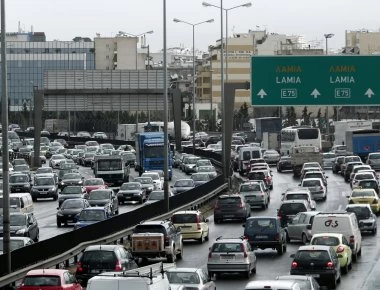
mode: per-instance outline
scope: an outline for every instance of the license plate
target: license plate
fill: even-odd
[[[47,192],[39,192],[39,194],[47,194]]]
[[[15,191],[21,191],[21,189],[20,188],[16,188]]]
[[[235,216],[233,215],[226,215],[223,217],[228,218],[233,218]]]
[[[269,237],[265,235],[259,235],[255,237],[258,239],[266,239]]]
[[[90,273],[96,273],[96,274],[100,273],[100,270],[90,270]]]
[[[71,215],[67,215],[68,218],[71,218],[73,216]]]
[[[234,256],[220,256],[221,260],[229,260],[234,259]]]
[[[313,278],[318,278],[321,276],[318,274],[312,274],[309,276],[315,277]]]

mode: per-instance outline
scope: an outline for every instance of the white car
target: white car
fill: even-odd
[[[373,170],[369,171],[365,170],[366,171],[360,171],[356,173],[350,182],[351,188],[353,189],[358,187],[359,180],[366,180],[370,179],[377,180],[377,178],[376,174]]]
[[[145,172],[140,176],[143,177],[151,177],[153,181],[155,188],[155,190],[162,190],[163,188],[163,182],[161,178],[159,173],[157,172]]]
[[[51,156],[50,163],[49,165],[54,169],[55,168],[59,168],[60,164],[61,161],[66,160],[65,156],[62,154],[55,154]]]
[[[310,191],[314,200],[318,200],[316,199],[322,200],[326,200],[327,196],[327,189],[320,178],[306,178],[302,180],[301,184],[299,184],[299,186],[308,188]]]
[[[325,153],[323,153],[323,157],[322,155],[323,161],[323,167],[324,169],[328,168],[332,168],[336,156],[335,153],[329,152]]]
[[[215,283],[209,278],[207,273],[204,269],[196,268],[172,268],[167,270],[166,274],[168,278],[170,285],[171,289],[183,289],[212,290],[216,289]],[[182,286],[185,288],[178,288]]]

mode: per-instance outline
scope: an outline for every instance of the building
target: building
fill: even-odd
[[[376,55],[380,54],[380,31],[374,32],[364,29],[356,31],[345,31],[345,46],[342,53],[349,54],[372,55]]]

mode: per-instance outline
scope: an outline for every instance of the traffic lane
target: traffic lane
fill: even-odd
[[[196,267],[207,268],[207,260],[209,248],[218,236],[231,237],[240,237],[243,233],[242,222],[226,222],[222,224],[215,225],[213,221],[213,216],[209,216],[210,240],[201,245],[194,242],[185,242],[184,253],[184,259],[176,262],[178,267]],[[377,260],[379,259],[379,242],[377,236],[363,234],[363,243],[362,256],[357,263],[353,265],[353,268],[348,275],[344,275],[341,284],[337,289],[361,289],[371,270],[375,268]],[[302,244],[293,242],[288,244],[287,252],[283,256],[278,256],[276,252],[271,249],[261,250],[256,250],[257,260],[257,274],[252,276],[250,280],[257,280],[272,279],[279,275],[284,275],[289,274],[291,260],[290,255],[295,253]],[[317,202],[317,210],[322,211],[330,211],[344,208],[347,203],[345,195],[350,189],[349,184],[344,182],[342,177],[326,171],[328,177],[328,196],[326,202]],[[267,215],[275,215],[278,208],[281,202],[281,194],[286,188],[295,186],[299,183],[298,179],[294,178],[292,173],[284,173],[278,174],[274,168],[273,172],[274,184],[274,189],[271,193],[271,202],[268,209],[264,210],[257,209],[253,209],[252,216]],[[243,278],[239,275],[225,275],[215,281],[218,289],[244,289],[244,287],[249,280]]]

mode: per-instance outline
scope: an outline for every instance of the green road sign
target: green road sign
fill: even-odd
[[[253,106],[320,105],[380,105],[380,56],[253,56],[251,60],[251,98]]]

